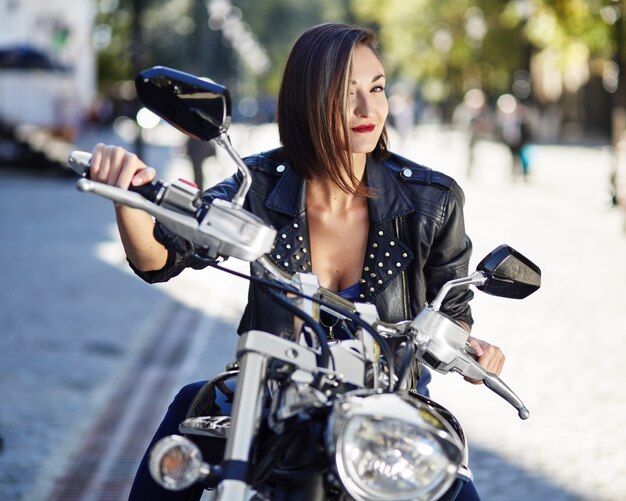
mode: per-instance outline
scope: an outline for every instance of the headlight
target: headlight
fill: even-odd
[[[444,493],[453,482],[462,456],[462,445],[440,417],[426,406],[408,397],[404,398],[395,394],[375,394],[365,397],[351,396],[336,405],[331,422],[331,450],[334,450],[337,472],[350,495],[359,500],[399,501],[406,500],[433,499]]]

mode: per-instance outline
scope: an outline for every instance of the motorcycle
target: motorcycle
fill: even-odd
[[[209,206],[202,202],[198,189],[183,181],[157,182],[124,190],[88,179],[89,153],[72,152],[68,164],[81,175],[76,188],[146,211],[176,234],[193,243],[197,257],[209,265],[262,284],[280,307],[286,308],[298,320],[295,339],[283,339],[271,333],[253,330],[240,335],[234,362],[201,389],[179,429],[182,434],[163,438],[151,451],[150,471],[154,479],[166,489],[181,490],[200,482],[218,500],[421,500],[454,499],[464,481],[471,479],[467,445],[461,425],[446,408],[409,388],[408,375],[415,360],[442,374],[457,373],[466,378],[483,381],[487,387],[510,403],[524,420],[530,415],[520,398],[497,376],[480,367],[468,342],[468,332],[439,310],[450,289],[471,286],[490,295],[521,299],[540,288],[541,272],[535,264],[507,245],[501,245],[482,260],[470,276],[445,283],[433,301],[413,319],[395,324],[380,322],[374,305],[352,303],[320,286],[315,275],[308,273],[285,274],[267,256],[277,232],[242,206],[252,182],[249,170],[230,143],[231,102],[228,90],[214,82],[164,67],[153,67],[139,74],[135,82],[141,103],[168,122],[193,138],[217,143],[234,160],[241,178],[240,188],[231,201],[215,199]],[[321,324],[321,315],[331,315],[348,327],[346,339],[329,339]],[[251,262],[250,275],[241,275],[221,265],[229,256]]]

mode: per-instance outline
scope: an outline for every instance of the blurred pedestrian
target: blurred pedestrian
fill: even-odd
[[[210,157],[215,156],[216,152],[215,146],[212,141],[201,141],[190,137],[186,144],[186,153],[192,165],[195,185],[196,184],[200,190],[203,190],[203,185],[204,181],[203,170],[204,161]]]
[[[475,160],[475,147],[478,140],[489,138],[493,135],[493,114],[486,97],[485,93],[480,89],[476,88],[472,88],[465,93],[463,101],[455,108],[452,118],[452,123],[466,131],[468,138],[468,150],[467,177],[471,176]]]
[[[415,102],[412,95],[412,89],[406,84],[401,82],[394,85],[388,98],[389,108],[389,113],[391,116],[392,122],[398,134],[401,144],[401,148],[405,147],[408,139],[415,125]]]
[[[530,168],[530,147],[531,133],[529,121],[529,110],[523,105],[511,94],[504,94],[497,100],[497,114],[500,137],[510,150],[512,159],[512,174],[514,178],[519,174],[523,175],[524,180],[527,180]]]

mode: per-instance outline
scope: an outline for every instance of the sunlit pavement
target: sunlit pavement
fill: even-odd
[[[467,431],[471,448],[471,462],[479,490],[487,500],[565,499],[622,500],[626,491],[626,429],[623,424],[626,413],[626,393],[623,389],[622,369],[626,354],[626,238],[623,215],[616,209],[606,210],[611,157],[602,147],[534,146],[529,180],[511,177],[509,152],[499,144],[478,143],[470,178],[467,174],[467,160],[458,144],[464,140],[452,134],[441,135],[427,130],[417,135],[409,154],[418,161],[425,146],[428,165],[451,173],[465,189],[467,230],[474,243],[474,264],[499,243],[508,243],[539,265],[543,273],[541,290],[523,301],[494,298],[478,292],[473,302],[476,336],[500,345],[508,357],[502,377],[525,402],[531,413],[527,421],[518,420],[515,410],[482,386],[473,386],[452,375],[435,379],[431,394],[456,414]]]
[[[610,158],[598,147],[535,146],[529,180],[512,179],[508,152],[498,143],[478,142],[469,172],[467,144],[464,134],[425,125],[401,143],[395,136],[392,143],[410,158],[454,176],[465,191],[467,230],[474,243],[473,265],[500,242],[510,244],[539,265],[543,272],[542,290],[520,302],[477,294],[474,300],[475,335],[499,345],[508,356],[503,377],[531,409],[530,419],[521,422],[513,408],[482,386],[472,386],[454,375],[434,377],[431,395],[452,410],[466,429],[471,449],[471,463],[479,490],[484,500],[620,500],[626,490],[626,430],[623,425],[626,403],[619,369],[626,358],[624,284],[626,277],[626,241],[620,212],[606,209]],[[75,193],[73,188],[39,180],[33,192],[25,178],[5,184],[2,228],[33,248],[40,240],[29,234],[42,230],[48,253],[16,251],[12,243],[6,246],[13,266],[5,272],[6,283],[18,291],[16,296],[3,289],[7,333],[0,342],[0,394],[7,405],[0,409],[0,432],[6,445],[0,456],[0,499],[118,499],[122,499],[135,464],[126,464],[117,491],[106,488],[121,469],[114,464],[117,452],[110,446],[86,483],[59,497],[61,481],[72,483],[71,466],[120,387],[162,328],[171,311],[193,321],[181,359],[176,365],[150,369],[148,381],[166,381],[161,402],[151,402],[151,421],[157,420],[178,385],[217,373],[232,358],[234,338],[232,330],[242,306],[246,282],[211,271],[187,272],[166,285],[146,286],[129,274],[112,226],[112,211],[106,202]],[[170,131],[152,131],[146,156],[165,179],[190,176],[190,167],[180,153],[181,138]],[[243,155],[276,145],[273,127],[254,128],[233,127],[233,142]],[[220,153],[204,165],[212,182],[233,172],[231,162]],[[113,437],[119,448],[136,427],[122,425],[138,413],[126,404]],[[48,219],[41,222],[36,206],[9,204],[9,196],[39,196]],[[97,135],[83,137],[82,148],[90,147]],[[230,266],[245,270],[244,263],[230,262]],[[106,140],[119,142],[119,138],[100,134]],[[31,307],[28,301],[40,301],[40,308]],[[145,424],[145,436],[155,424]]]

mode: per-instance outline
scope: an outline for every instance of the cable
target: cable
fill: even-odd
[[[372,336],[379,346],[384,356],[388,361],[389,381],[389,385],[388,389],[391,393],[394,389],[393,379],[395,370],[393,362],[393,354],[385,338],[382,336],[358,315],[345,311],[338,311],[335,306],[323,300],[303,293],[295,287],[271,281],[251,275],[247,275],[221,266],[213,260],[209,260],[208,265],[225,272],[233,275],[256,283],[265,286],[270,290],[279,290],[283,292],[292,294],[315,302],[329,309],[338,313],[351,320],[363,328]],[[328,347],[326,336],[316,321],[288,302],[282,304],[283,305],[310,326],[318,337],[321,348],[324,344]],[[208,261],[200,256],[196,256],[201,260]],[[327,368],[327,365],[323,365],[322,368]],[[329,361],[326,357],[326,363]]]
[[[402,359],[397,381],[394,387],[394,392],[399,390],[403,382],[407,375],[411,362],[414,357],[415,352],[414,343],[407,343]]]

